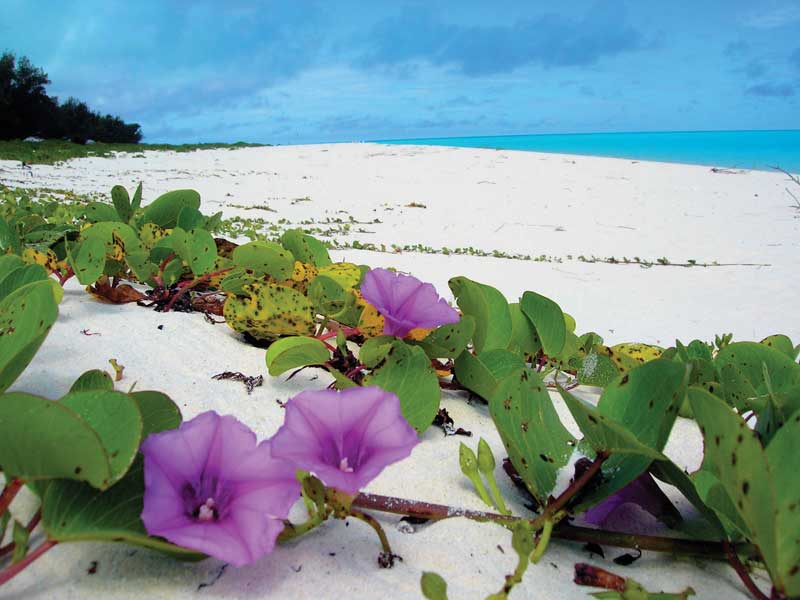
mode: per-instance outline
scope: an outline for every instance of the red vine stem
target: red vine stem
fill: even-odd
[[[170,311],[178,299],[184,295],[188,291],[194,287],[206,281],[215,276],[223,274],[233,269],[233,267],[229,267],[205,274],[188,282],[182,282],[179,286],[179,291],[175,294],[172,297],[164,309],[165,313]]]
[[[59,542],[52,540],[47,540],[34,550],[26,555],[23,559],[16,563],[11,565],[0,572],[0,586],[6,583],[54,546]]]
[[[342,329],[338,329],[327,333],[317,337],[318,340],[323,341],[337,336],[340,331],[347,337],[360,334],[360,330],[356,327],[357,328],[349,328],[343,327]]]
[[[726,556],[729,562],[749,592],[758,600],[769,600],[771,599],[760,590],[750,576],[747,570],[740,560],[736,551],[729,542],[725,541],[722,544]]]
[[[608,458],[609,454],[601,451],[597,453],[596,457],[590,466],[577,478],[573,480],[570,484],[553,502],[549,503],[545,509],[544,516],[550,518],[567,504],[600,470],[604,461]]]
[[[618,547],[688,555],[718,560],[726,560],[725,548],[721,542],[709,540],[696,540],[620,533],[570,525],[563,521],[553,528],[552,537],[570,541],[591,542]],[[544,526],[545,516],[539,516],[533,519],[526,519],[489,512],[464,509],[443,505],[374,494],[362,493],[354,499],[352,506],[377,511],[432,520],[441,520],[454,517],[462,517],[481,522],[493,522],[509,527],[520,520],[528,520],[534,530]],[[736,550],[748,556],[758,557],[756,548],[751,544],[744,543],[736,545]]]
[[[22,487],[24,482],[18,478],[14,478],[5,484],[2,493],[0,493],[0,515],[2,515],[9,507],[14,498]]]

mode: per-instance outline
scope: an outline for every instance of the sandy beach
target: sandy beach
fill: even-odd
[[[713,170],[709,167],[525,152],[368,144],[338,144],[197,151],[190,153],[156,152],[74,160],[55,166],[33,165],[30,175],[13,162],[0,160],[0,182],[9,185],[107,194],[115,183],[131,189],[143,181],[145,203],[170,190],[189,187],[200,191],[205,215],[221,210],[225,217],[260,218],[282,230],[299,225],[342,248],[331,253],[335,260],[399,268],[433,284],[450,301],[447,279],[458,274],[497,287],[512,302],[528,289],[549,296],[576,319],[578,332],[597,331],[608,344],[637,341],[665,346],[729,332],[738,340],[756,340],[781,332],[800,342],[797,300],[800,290],[800,214],[786,190],[794,184],[779,172]],[[196,565],[178,563],[151,552],[120,545],[86,543],[60,545],[2,589],[1,598],[227,598],[418,598],[420,573],[435,570],[447,580],[451,599],[479,599],[497,590],[516,563],[507,531],[495,525],[452,519],[402,532],[397,517],[380,517],[402,561],[392,570],[379,569],[375,560],[379,547],[373,533],[360,522],[330,521],[305,538],[282,546],[253,566],[235,570],[212,558]],[[245,344],[224,324],[210,325],[200,314],[162,314],[129,305],[117,306],[97,302],[75,282],[68,283],[58,320],[35,359],[12,387],[55,399],[85,370],[108,367],[110,357],[125,365],[123,388],[163,390],[178,403],[186,420],[208,409],[236,415],[262,438],[272,435],[284,419],[280,403],[303,389],[320,389],[331,381],[327,373],[305,371],[290,381],[267,376],[263,350]],[[691,585],[699,598],[748,598],[741,584],[728,565],[674,559],[649,553],[627,568],[610,561],[626,551],[607,547],[605,560],[575,544],[553,542],[541,564],[532,566],[510,598],[583,598],[592,590],[572,584],[572,564],[586,561],[640,581],[650,590],[679,591]],[[483,436],[499,458],[506,455],[485,406],[467,403],[458,393],[445,393],[442,403],[459,426],[473,432],[473,438],[445,437],[436,427],[428,430],[410,458],[390,467],[366,490],[473,509],[485,508],[458,467],[458,445],[462,440],[474,448]],[[665,453],[679,465],[693,471],[702,459],[702,440],[694,422],[679,418]],[[241,384],[210,379],[225,370],[265,376],[264,384],[249,395]],[[522,498],[502,472],[497,474],[500,487],[515,514],[528,514]],[[554,398],[563,422],[578,432],[561,400]],[[581,398],[597,398],[596,389],[580,389]],[[625,257],[654,265],[619,264]],[[474,248],[470,254],[453,254],[455,248]],[[366,245],[386,250],[379,252],[357,249]],[[678,499],[678,508],[689,514],[687,503]],[[695,262],[712,266],[678,266]]]

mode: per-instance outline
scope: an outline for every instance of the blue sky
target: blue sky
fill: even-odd
[[[566,2],[438,0],[417,1],[245,1],[207,2],[194,0],[82,1],[4,0],[0,22],[0,49],[27,56],[51,76],[50,95],[79,97],[96,110],[140,123],[148,142],[243,141],[289,143],[445,136],[578,132],[800,128],[800,2],[796,0],[631,2],[570,0]]]

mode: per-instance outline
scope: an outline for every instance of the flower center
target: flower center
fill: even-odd
[[[188,482],[183,485],[182,494],[186,516],[204,523],[215,522],[225,518],[227,514],[229,505],[232,498],[232,491],[230,487],[215,477],[207,478],[201,476],[200,481],[194,485]]]
[[[345,458],[342,458],[339,464],[339,469],[344,472],[348,473],[352,473],[354,471],[353,467],[349,466],[347,457],[343,457]]]
[[[214,499],[210,497],[195,510],[195,518],[202,522],[215,521],[220,517]]]

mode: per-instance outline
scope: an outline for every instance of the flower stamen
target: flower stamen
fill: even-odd
[[[196,517],[200,522],[214,521],[218,520],[219,516],[215,501],[211,496],[205,502],[196,509]]]
[[[349,458],[345,457],[343,458],[342,458],[339,464],[339,469],[344,472],[349,473],[355,472],[354,471],[353,467],[349,466],[348,459]]]

